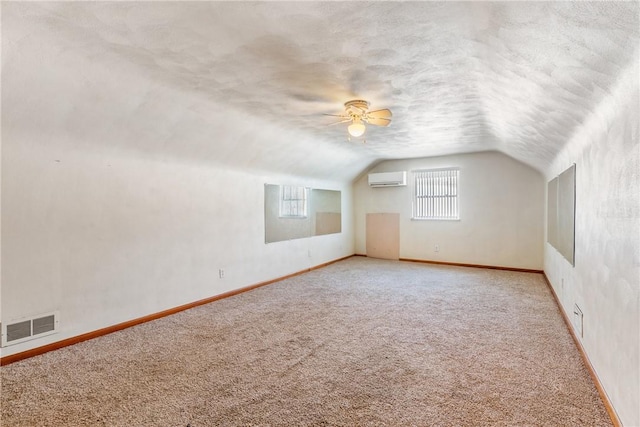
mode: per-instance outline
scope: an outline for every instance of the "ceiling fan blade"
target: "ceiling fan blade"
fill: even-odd
[[[372,118],[377,119],[377,118],[384,119],[388,119],[393,116],[392,115],[391,111],[388,109],[383,109],[379,110],[376,110],[367,112],[367,114],[368,118]]]
[[[350,117],[344,114],[331,114],[323,113],[323,115],[328,116],[344,118],[347,118]]]
[[[351,122],[352,121],[351,118],[350,118],[329,124],[326,126],[331,126],[339,124]]]
[[[366,123],[377,126],[384,126],[384,127],[388,126],[391,122],[391,120],[386,118],[374,118],[368,117],[365,121]]]

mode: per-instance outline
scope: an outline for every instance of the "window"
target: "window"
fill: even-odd
[[[280,191],[280,217],[307,218],[307,195],[308,191],[307,187],[282,185]]]
[[[439,169],[437,170],[424,170],[414,171],[414,189],[413,212],[413,219],[458,220],[459,216],[458,185],[459,169]]]

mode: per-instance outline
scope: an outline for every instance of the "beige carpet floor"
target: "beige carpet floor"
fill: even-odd
[[[5,366],[1,371],[1,426],[25,426],[415,426],[608,426],[609,418],[541,274],[375,260],[355,256],[319,270],[87,342]]]

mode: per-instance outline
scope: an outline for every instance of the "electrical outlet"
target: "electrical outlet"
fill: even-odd
[[[577,304],[574,304],[574,325],[576,330],[580,337],[581,338],[583,338],[583,314],[581,310]]]
[[[439,245],[435,245],[434,250],[434,252],[439,252],[440,248],[439,249]]]
[[[219,269],[219,278],[222,278],[220,279],[224,278],[225,274],[225,273],[223,269]]]

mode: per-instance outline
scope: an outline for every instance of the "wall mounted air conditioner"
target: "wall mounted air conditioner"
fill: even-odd
[[[402,186],[406,186],[406,171],[402,171],[398,172],[392,172],[376,173],[372,173],[368,175],[368,180],[369,186],[374,187],[383,187]]]

